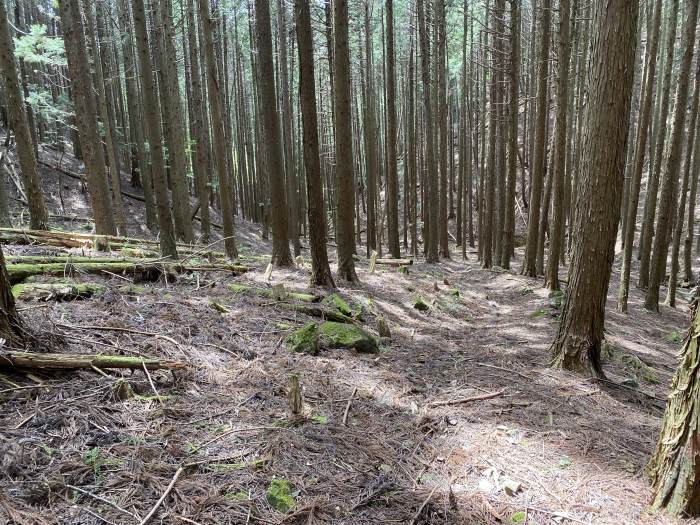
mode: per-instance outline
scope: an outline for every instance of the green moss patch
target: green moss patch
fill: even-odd
[[[336,309],[341,313],[347,316],[352,316],[353,311],[349,304],[344,300],[336,293],[333,293],[325,298],[322,303],[323,304],[332,307]]]
[[[290,482],[280,479],[273,479],[266,491],[266,499],[268,503],[280,513],[286,513],[293,508],[296,502],[292,492]]]
[[[295,331],[286,338],[286,344],[292,351],[312,355],[317,355],[319,348],[319,337],[317,325],[312,322]],[[342,323],[333,323],[337,325]]]
[[[379,350],[376,339],[356,325],[328,321],[321,324],[318,328],[318,332],[321,346],[329,348],[345,348],[354,349],[359,352],[368,353],[378,353]]]

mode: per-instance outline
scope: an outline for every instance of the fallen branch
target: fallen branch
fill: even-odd
[[[114,355],[65,354],[53,353],[39,353],[11,351],[0,353],[0,367],[31,369],[52,369],[59,370],[104,368],[137,369],[145,367],[151,370],[165,369],[172,370],[184,369],[188,366],[182,362],[149,358]]]
[[[463,398],[453,399],[455,400],[439,401],[433,402],[428,405],[431,407],[447,406],[477,401],[484,400],[494,398],[502,395],[506,392],[502,390],[497,392],[485,394]]]
[[[168,495],[172,490],[175,484],[183,471],[183,467],[179,467],[175,473],[168,486],[157,502],[148,514],[140,521],[139,525],[145,525],[152,517]]]

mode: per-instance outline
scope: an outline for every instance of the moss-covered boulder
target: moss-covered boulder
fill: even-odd
[[[296,502],[292,493],[291,485],[288,481],[280,479],[273,479],[266,491],[266,499],[269,504],[279,512],[286,513],[293,508]]]
[[[318,354],[319,346],[319,332],[316,324],[312,322],[295,331],[286,338],[286,344],[292,351],[312,355]],[[341,323],[332,323],[335,324],[343,324]]]
[[[321,346],[329,348],[346,348],[353,349],[363,353],[379,353],[379,348],[377,342],[373,337],[358,326],[350,324],[327,321],[321,324],[318,328],[318,332]]]

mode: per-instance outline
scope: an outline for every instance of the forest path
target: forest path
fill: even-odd
[[[255,269],[241,277],[202,273],[181,276],[176,283],[142,283],[139,294],[117,290],[123,279],[82,276],[109,284],[108,293],[88,300],[59,303],[19,303],[32,328],[41,331],[48,344],[61,338],[71,351],[140,353],[189,361],[194,371],[174,378],[165,371],[151,372],[152,384],[141,371],[123,374],[140,397],[115,402],[110,393],[119,372],[103,376],[89,372],[38,375],[4,374],[4,379],[25,386],[41,380],[46,387],[3,391],[0,456],[7,475],[0,482],[0,512],[27,513],[25,523],[100,523],[90,512],[116,523],[132,523],[124,510],[143,517],[157,501],[180,465],[189,465],[156,515],[164,523],[499,523],[522,520],[532,523],[676,523],[644,511],[649,495],[643,471],[658,432],[666,388],[675,367],[676,340],[688,324],[686,302],[676,310],[663,308],[661,316],[640,311],[641,295],[633,288],[630,315],[618,315],[609,303],[608,338],[617,349],[604,365],[611,383],[594,382],[547,367],[549,345],[555,334],[561,297],[549,297],[541,281],[498,270],[481,270],[473,253],[465,264],[461,258],[435,265],[415,263],[406,275],[384,265],[369,274],[367,261],[358,262],[359,286],[341,286],[338,292],[351,306],[364,309],[365,327],[376,334],[377,318],[387,318],[393,335],[377,356],[328,349],[315,356],[290,353],[282,341],[291,330],[316,319],[278,308],[272,299],[232,293],[225,285],[233,282],[307,290],[308,266],[273,271],[270,281],[265,280],[265,244],[255,242],[254,227],[241,223],[242,254]],[[287,425],[287,380],[299,373],[310,420],[300,425]],[[289,480],[296,506],[285,516],[272,508],[265,495],[273,479]],[[440,402],[493,394],[497,396],[441,407]],[[412,307],[417,296],[430,306],[424,313]],[[7,253],[26,253],[38,247],[7,247]],[[100,327],[123,327],[133,332],[107,330]],[[121,511],[94,496],[116,503]]]

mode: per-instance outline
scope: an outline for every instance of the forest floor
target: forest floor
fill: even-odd
[[[94,298],[62,302],[18,302],[27,325],[53,352],[114,353],[182,360],[190,365],[188,372],[142,371],[0,373],[0,522],[23,524],[140,524],[179,472],[174,486],[148,523],[170,524],[309,524],[636,523],[673,524],[679,521],[647,511],[650,493],[644,470],[658,435],[667,389],[688,322],[687,290],[680,289],[679,308],[662,307],[661,315],[644,312],[640,290],[631,289],[630,314],[620,315],[615,309],[619,255],[611,287],[606,327],[610,351],[604,365],[609,382],[596,382],[548,367],[548,348],[556,333],[561,297],[550,297],[540,281],[502,270],[481,270],[473,251],[465,263],[454,246],[453,259],[433,266],[417,260],[406,275],[381,264],[371,273],[364,257],[357,263],[360,285],[339,284],[338,294],[361,315],[363,327],[376,336],[379,317],[388,320],[392,338],[382,338],[379,354],[362,354],[347,350],[322,350],[318,356],[292,353],[283,341],[291,331],[318,319],[284,309],[273,299],[231,292],[227,284],[284,285],[287,290],[309,291],[308,250],[303,265],[265,275],[270,247],[252,224],[238,222],[239,250],[251,270],[238,278],[223,272],[180,274],[175,282],[139,283],[140,291],[123,291],[124,277],[81,275],[77,279],[104,283],[108,291]],[[291,374],[299,374],[308,418],[292,424],[288,416],[287,387]],[[282,514],[265,497],[274,479],[289,482],[293,507]],[[88,247],[68,250],[53,247],[5,245],[5,257],[63,252],[98,254]],[[86,206],[74,180],[62,182],[71,216]],[[117,402],[111,390],[117,378],[124,377],[139,396]],[[493,397],[448,405],[439,402],[489,395]],[[413,302],[419,295],[429,308],[416,311]],[[44,179],[56,182],[56,173],[45,169]],[[139,222],[137,203],[129,215]],[[521,250],[512,267],[519,269]]]

